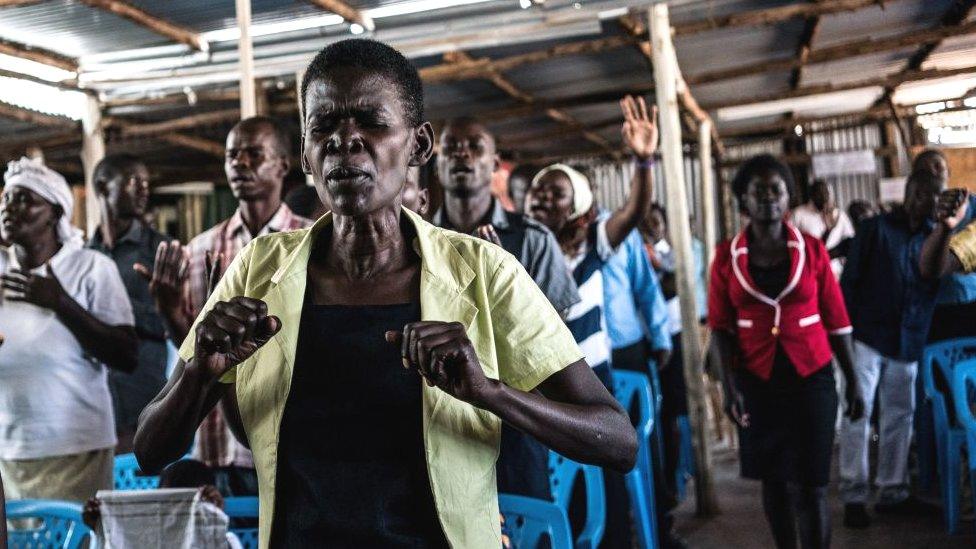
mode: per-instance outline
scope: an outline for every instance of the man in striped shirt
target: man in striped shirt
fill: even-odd
[[[166,320],[170,337],[178,347],[187,336],[193,321],[202,309],[207,299],[210,268],[215,269],[214,279],[218,278],[240,250],[256,237],[275,232],[290,231],[310,226],[312,222],[294,214],[282,200],[283,181],[289,169],[290,141],[272,118],[258,116],[242,120],[228,133],[224,166],[228,182],[239,206],[232,216],[194,238],[184,248],[178,242],[160,245],[149,285],[158,307]],[[194,440],[193,457],[215,469],[218,489],[226,496],[253,495],[257,493],[257,484],[251,452],[235,438],[221,408],[216,406],[201,425]],[[148,275],[148,269],[141,269]]]

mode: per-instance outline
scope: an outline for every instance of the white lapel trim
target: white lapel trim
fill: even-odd
[[[733,272],[741,286],[754,298],[774,308],[774,327],[778,329],[781,318],[781,311],[780,300],[793,291],[798,284],[805,265],[805,247],[802,235],[799,230],[790,223],[785,224],[797,240],[787,242],[788,247],[796,248],[798,255],[796,263],[796,267],[791,280],[775,299],[771,298],[752,286],[744,276],[738,264],[738,257],[748,253],[748,247],[738,247],[742,232],[738,233],[731,242]]]

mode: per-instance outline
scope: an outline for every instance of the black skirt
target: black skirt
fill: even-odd
[[[742,476],[750,479],[796,483],[802,486],[822,487],[829,483],[838,399],[832,366],[829,363],[806,378],[800,376],[781,348],[778,347],[770,380],[765,381],[747,371],[737,371],[738,386],[743,395],[750,422],[749,428],[739,428],[741,471]]]

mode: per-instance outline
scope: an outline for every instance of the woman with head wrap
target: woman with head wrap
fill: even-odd
[[[11,163],[4,177],[6,184],[0,199],[0,234],[9,247],[0,248],[0,334],[5,339],[0,349],[0,467],[9,499],[38,498],[84,501],[101,488],[111,488],[115,430],[105,367],[131,372],[136,363],[137,340],[133,326],[133,314],[120,276],[112,260],[83,247],[80,232],[69,224],[73,208],[72,192],[62,176],[39,163],[25,158]]]
[[[577,170],[565,164],[554,164],[545,168],[534,177],[526,198],[527,214],[548,227],[556,236],[578,288],[581,300],[566,312],[565,321],[584,354],[587,362],[607,388],[613,390],[610,364],[611,344],[606,328],[603,279],[601,269],[644,215],[651,201],[653,157],[657,146],[658,131],[655,122],[655,109],[649,111],[642,97],[637,100],[628,96],[620,102],[625,118],[622,132],[625,143],[636,156],[637,165],[630,193],[624,205],[609,216],[598,220],[589,180]],[[604,470],[607,507],[607,521],[603,544],[609,547],[626,546],[630,541],[626,490],[622,475],[613,471]]]
[[[610,343],[606,333],[603,312],[603,285],[600,268],[643,216],[651,200],[653,159],[657,146],[658,130],[655,122],[656,108],[648,109],[643,99],[628,96],[620,102],[625,118],[622,130],[624,141],[636,157],[637,167],[627,201],[607,218],[597,221],[592,191],[588,179],[576,169],[563,164],[554,164],[540,171],[534,178],[526,201],[528,214],[545,225],[555,234],[574,276],[582,300],[567,311],[566,322],[587,358],[587,362],[606,385],[610,388]]]

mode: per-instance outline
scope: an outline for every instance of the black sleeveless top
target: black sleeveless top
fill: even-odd
[[[420,307],[418,303],[380,306],[352,306],[314,305],[306,298],[298,340],[294,372],[280,431],[276,502],[272,533],[272,547],[367,547],[420,548],[447,547],[447,542],[437,518],[427,470],[422,431],[421,379],[415,371],[403,369],[399,348],[384,341],[385,330],[401,331],[404,325],[420,319]]]

